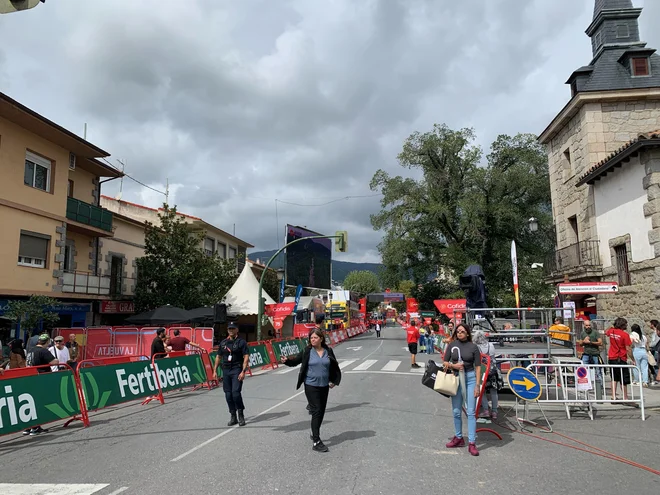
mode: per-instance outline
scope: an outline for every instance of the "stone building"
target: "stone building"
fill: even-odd
[[[638,19],[643,9],[633,7],[632,0],[596,0],[593,21],[585,32],[591,40],[593,58],[589,64],[576,70],[567,81],[571,91],[571,99],[541,134],[539,141],[546,146],[549,160],[553,217],[556,231],[556,250],[544,265],[548,283],[603,281],[617,281],[620,289],[614,294],[583,294],[571,296],[578,309],[595,300],[599,317],[624,316],[635,319],[660,318],[660,135],[660,57],[640,39]]]

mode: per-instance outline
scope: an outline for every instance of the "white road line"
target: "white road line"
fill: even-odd
[[[353,359],[351,360],[340,360],[339,362],[339,366],[341,370],[347,366],[348,366],[357,361],[357,359]]]
[[[193,448],[186,452],[171,460],[171,462],[176,462],[182,459],[200,449],[229,433],[235,430],[240,426],[236,425],[205,441]],[[299,392],[288,398],[265,410],[253,417],[247,419],[255,419],[263,415],[301,395],[306,391],[302,390],[303,391]]]
[[[281,370],[275,372],[275,374],[285,374],[295,370],[299,368],[296,367],[286,367],[285,369]]]
[[[389,374],[396,375],[417,376],[421,373],[412,371],[408,372],[398,371],[383,371],[375,370],[355,371],[351,370],[344,373],[349,374],[371,373],[378,374]]]
[[[383,371],[396,371],[399,366],[402,362],[398,360],[391,360],[380,370]]]
[[[413,373],[423,374],[425,370],[426,364],[423,362],[418,362],[417,364],[421,367],[419,368],[412,368],[411,371]]]
[[[129,489],[129,487],[122,487],[114,491],[107,495],[117,495]]]
[[[0,483],[0,492],[4,495],[90,495],[99,491],[109,486],[109,484],[70,484],[66,483],[58,484],[20,484]]]
[[[357,371],[364,371],[371,367],[371,366],[377,362],[377,360],[366,360],[352,370]]]

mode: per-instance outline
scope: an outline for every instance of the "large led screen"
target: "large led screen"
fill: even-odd
[[[294,286],[300,285],[309,288],[331,289],[331,258],[333,239],[307,239],[294,244],[286,248],[286,284]],[[295,240],[321,234],[296,226],[286,225],[286,240],[287,244]]]

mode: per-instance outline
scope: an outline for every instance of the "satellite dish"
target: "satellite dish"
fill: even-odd
[[[46,0],[0,0],[0,14],[4,14],[11,13],[19,11],[26,10],[36,7],[40,3],[44,3]]]

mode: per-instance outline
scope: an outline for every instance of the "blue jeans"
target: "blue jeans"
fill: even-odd
[[[426,337],[423,335],[421,335],[419,339],[419,349],[421,353],[425,352],[426,341]]]
[[[641,379],[642,383],[648,384],[648,357],[645,348],[633,348],[633,356],[637,365],[641,370]],[[639,375],[640,373],[636,367],[633,371],[635,381],[640,381]]]
[[[582,359],[582,363],[586,365],[592,364],[594,365],[598,365],[600,364],[599,357],[598,355],[592,355],[584,354],[583,352]],[[595,372],[595,376],[596,380],[601,380],[602,378],[601,373],[601,369],[596,368]]]
[[[427,354],[433,354],[434,352],[435,339],[432,337],[427,337],[426,342],[427,350]]]
[[[465,372],[466,384],[466,393],[468,430],[468,440],[471,444],[476,441],[476,418],[475,414],[476,404],[476,399],[474,395],[476,384],[476,375],[475,371]],[[451,398],[453,413],[453,418],[455,430],[455,435],[458,439],[463,437],[462,430],[462,407],[464,401],[462,387],[459,386],[457,394]]]

